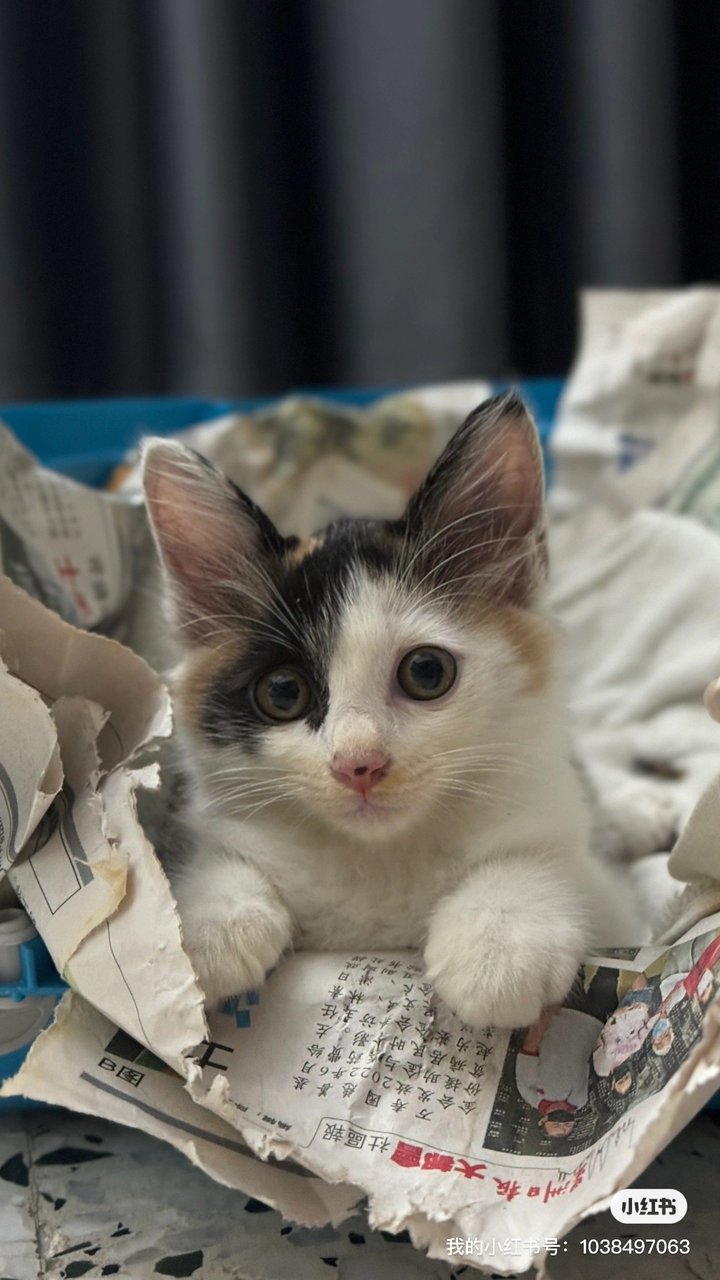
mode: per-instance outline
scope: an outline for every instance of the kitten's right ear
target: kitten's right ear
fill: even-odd
[[[547,569],[543,492],[543,460],[537,430],[522,400],[512,392],[493,397],[474,410],[460,426],[410,501],[403,518],[412,550],[412,563],[421,582],[433,589],[444,584],[455,595],[466,593],[473,599],[484,598],[520,606],[528,604],[545,578]]]
[[[172,598],[175,617],[189,640],[206,644],[232,627],[232,619],[256,613],[268,591],[268,574],[273,558],[283,552],[284,540],[269,519],[246,495],[199,454],[177,443],[152,439],[143,448],[142,471],[148,514]]]

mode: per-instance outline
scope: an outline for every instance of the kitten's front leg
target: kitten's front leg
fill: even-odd
[[[565,1000],[588,944],[588,912],[578,891],[563,877],[562,868],[516,856],[479,866],[454,892],[441,900],[430,918],[425,956],[426,969],[440,998],[465,1022],[475,1026],[488,1025],[511,1029],[534,1024],[544,1006]]]
[[[253,865],[219,851],[212,859],[205,856],[185,866],[172,881],[181,921],[183,942],[209,1004],[213,1005],[223,998],[258,988],[292,941],[292,923],[290,914],[271,886]]]

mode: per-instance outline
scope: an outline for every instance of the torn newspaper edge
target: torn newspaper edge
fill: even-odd
[[[62,974],[81,940],[115,911],[125,895],[127,854],[106,840],[102,831],[103,807],[98,791],[102,775],[107,786],[117,765],[127,763],[151,741],[170,732],[170,701],[163,684],[144,661],[117,642],[76,629],[4,578],[0,578],[0,654],[12,694],[3,705],[2,730],[6,750],[0,760],[9,812],[16,815],[8,825],[11,838],[5,841],[4,868],[9,870],[13,887],[34,921]],[[43,819],[22,842],[23,852],[16,857],[21,814],[27,828],[26,813]],[[29,754],[37,724],[43,727],[42,751]]]
[[[47,811],[62,785],[63,776],[56,730],[51,713],[37,691],[14,676],[0,660],[0,704],[2,711],[0,718],[0,870],[7,871]]]
[[[24,1083],[31,1096],[42,1096],[46,1102],[101,1116],[140,1129],[169,1142],[220,1183],[247,1193],[280,1210],[288,1218],[314,1227],[339,1222],[351,1215],[362,1193],[357,1187],[332,1185],[299,1169],[259,1161],[234,1127],[195,1103],[188,1094],[183,1077],[127,1033],[120,1030],[87,1002],[71,991],[60,1004],[51,1036],[38,1038],[23,1067]]]

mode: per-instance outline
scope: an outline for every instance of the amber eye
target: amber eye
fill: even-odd
[[[253,695],[257,707],[262,714],[275,721],[288,722],[298,719],[303,716],[310,703],[310,690],[307,680],[299,673],[291,669],[281,668],[262,675],[254,686]]]
[[[439,648],[418,648],[405,655],[397,670],[398,683],[405,694],[414,700],[430,700],[439,698],[449,690],[455,682],[457,671],[456,661],[449,652]]]

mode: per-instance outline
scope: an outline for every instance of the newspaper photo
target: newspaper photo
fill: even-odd
[[[432,1257],[503,1275],[551,1265],[554,1244],[640,1174],[720,1086],[720,729],[703,705],[703,690],[720,672],[720,643],[704,606],[720,589],[710,422],[714,411],[713,339],[720,301],[709,289],[700,300],[650,294],[635,302],[602,298],[566,396],[555,446],[559,504],[550,530],[557,547],[552,603],[566,632],[574,720],[587,768],[636,821],[627,863],[658,913],[638,945],[587,956],[565,1002],[545,1009],[535,1025],[510,1032],[464,1024],[439,1000],[413,951],[298,952],[284,958],[259,992],[243,992],[210,1014],[183,944],[177,908],[141,815],[165,796],[159,748],[172,734],[171,700],[157,669],[166,669],[153,563],[133,457],[113,479],[111,492],[89,490],[40,468],[7,431],[1,437],[0,468],[21,476],[18,492],[0,478],[0,698],[0,868],[42,937],[69,990],[2,1096],[22,1096],[110,1118],[163,1138],[215,1178],[280,1210],[290,1222],[335,1225],[361,1208],[376,1228],[402,1231]],[[466,384],[393,396],[360,410],[301,400],[199,426],[184,436],[243,485],[284,529],[307,533],[337,514],[395,515],[437,452],[487,388]],[[637,599],[663,540],[688,566],[657,609],[606,647],[624,602]],[[698,422],[694,465],[705,467],[697,501],[667,444],[676,428],[691,434]],[[670,368],[682,383],[668,413],[637,389]],[[708,396],[682,397],[693,352],[700,358]],[[617,442],[630,421],[643,446],[628,469]],[[591,501],[564,501],[574,484],[589,494]],[[603,352],[603,378],[594,372],[593,344]],[[615,370],[603,315],[617,342]]]

